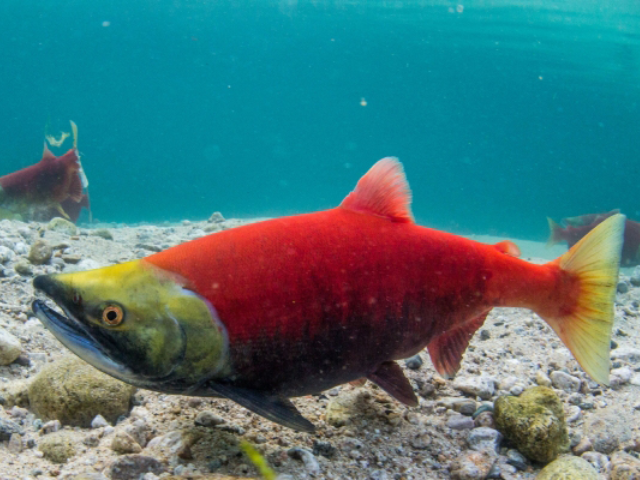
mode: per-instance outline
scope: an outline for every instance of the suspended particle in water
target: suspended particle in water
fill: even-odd
[[[103,26],[101,27],[109,27],[111,25],[110,21],[103,21],[101,25]]]
[[[363,96],[360,101],[360,105],[363,107],[366,107],[367,106],[367,102],[365,98]]]
[[[464,7],[463,5],[457,5],[456,9],[457,13],[463,13]]]

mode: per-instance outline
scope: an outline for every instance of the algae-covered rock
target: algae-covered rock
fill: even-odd
[[[569,440],[564,418],[563,405],[553,390],[547,387],[539,386],[526,390],[520,397],[504,396],[497,399],[494,405],[494,416],[497,428],[511,441],[517,446],[518,450],[532,460],[544,463],[549,462],[556,458],[559,453],[568,449],[569,445]]]
[[[352,417],[365,409],[364,405],[369,397],[369,392],[357,390],[349,392],[341,392],[339,396],[331,398],[326,408],[325,419],[326,423],[335,427],[341,427],[349,423]]]
[[[3,407],[8,410],[14,406],[23,407],[28,407],[29,403],[28,396],[28,388],[31,381],[23,380],[15,380],[8,383],[0,384],[0,396],[3,400]]]
[[[537,476],[535,480],[600,480],[600,474],[593,468],[589,462],[579,457],[573,456],[563,456],[548,464]]]
[[[52,247],[45,241],[40,239],[35,241],[31,247],[28,256],[29,261],[34,265],[42,265],[47,263],[51,259],[53,250],[52,251]]]
[[[32,411],[45,420],[57,419],[64,424],[75,426],[90,427],[92,419],[99,414],[113,424],[119,416],[128,413],[130,406],[131,397],[135,391],[135,388],[100,372],[79,358],[72,356],[67,356],[45,367],[32,382],[29,387],[29,399]]]
[[[59,217],[54,217],[47,225],[45,229],[69,235],[75,235],[79,232],[75,224],[63,218]]]
[[[106,240],[113,240],[113,237],[114,238],[112,234],[108,229],[104,228],[101,228],[97,229],[91,233],[92,235],[100,237]]]
[[[38,445],[39,450],[44,454],[44,457],[56,463],[64,463],[75,454],[75,449],[73,440],[71,436],[71,432],[62,431],[49,434],[41,438]]]

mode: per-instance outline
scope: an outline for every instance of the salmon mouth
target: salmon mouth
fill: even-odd
[[[131,379],[135,378],[134,372],[123,364],[112,359],[107,350],[102,347],[101,343],[96,340],[87,326],[77,319],[62,305],[57,305],[65,312],[66,316],[51,308],[43,300],[37,299],[32,302],[33,313],[52,334],[66,347],[83,360],[109,375],[123,379]],[[47,280],[46,275],[35,278]]]

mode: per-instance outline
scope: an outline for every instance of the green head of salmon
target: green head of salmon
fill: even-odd
[[[227,345],[226,332],[216,317],[215,310],[208,302],[184,287],[180,279],[157,268],[139,261],[132,262],[90,271],[38,276],[34,281],[34,287],[55,301],[64,314],[59,313],[39,299],[34,301],[33,310],[42,323],[72,352],[102,371],[124,381],[144,388],[183,392],[223,370],[225,365]]]

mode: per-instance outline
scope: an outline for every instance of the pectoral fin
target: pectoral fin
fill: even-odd
[[[303,417],[291,401],[286,398],[269,396],[259,391],[215,383],[209,385],[212,390],[263,417],[292,429],[299,431],[311,433],[316,429],[310,421]]]
[[[419,403],[417,398],[409,381],[405,376],[400,366],[395,361],[389,361],[381,364],[376,371],[366,377],[376,384],[390,395],[402,403],[408,406],[417,406]]]

